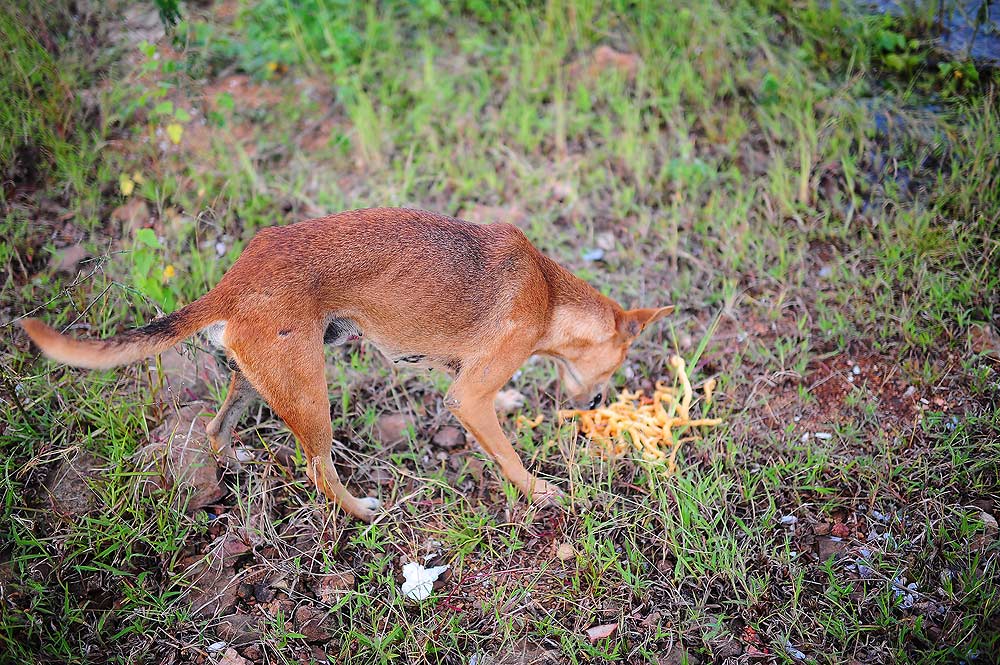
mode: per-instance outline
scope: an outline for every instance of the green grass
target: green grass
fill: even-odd
[[[897,19],[857,15],[840,3],[683,3],[666,11],[658,3],[358,3],[269,1],[184,10],[170,46],[111,42],[114,8],[99,10],[85,30],[69,16],[26,3],[0,12],[5,99],[1,109],[0,309],[10,341],[1,354],[0,662],[217,662],[211,644],[234,641],[219,620],[232,613],[250,618],[249,637],[236,646],[249,660],[272,662],[466,662],[526,652],[527,662],[715,662],[757,647],[788,663],[799,650],[812,662],[987,662],[998,650],[997,542],[1000,442],[996,362],[977,345],[975,332],[1000,317],[998,74],[984,69],[967,85],[969,66],[934,52],[924,10]],[[396,372],[364,346],[331,352],[327,366],[340,463],[351,488],[378,493],[391,512],[372,527],[332,514],[302,472],[271,463],[270,453],[295,441],[266,407],[252,407],[237,434],[257,455],[244,471],[223,477],[227,494],[208,510],[187,511],[183,486],[149,491],[141,453],[160,424],[191,397],[144,366],[98,373],[70,370],[37,358],[11,321],[28,312],[80,333],[107,334],[194,299],[216,282],[258,228],[369,205],[407,205],[519,224],[539,247],[625,305],[677,304],[678,314],[639,341],[615,380],[619,389],[669,377],[670,353],[687,357],[694,380],[719,379],[713,413],[726,423],[683,447],[675,477],[631,458],[606,460],[555,420],[555,371],[545,363],[529,363],[513,382],[543,425],[512,434],[529,465],[572,491],[567,507],[542,511],[528,505],[473,445],[445,455],[430,438],[452,420],[441,402],[446,378]],[[205,556],[245,583],[216,616],[195,614],[185,574]],[[453,567],[430,601],[414,606],[399,594],[402,563],[429,558]],[[377,442],[372,426],[385,411],[414,415],[409,441],[387,449]],[[94,456],[76,491],[87,503],[72,509],[52,486],[80,451]],[[594,67],[592,54],[602,44],[636,57],[625,69]],[[59,273],[52,258],[78,244],[91,259],[76,273]],[[310,637],[296,613],[304,605],[324,615],[328,638]],[[838,557],[826,560],[817,548],[836,524],[849,529]],[[248,543],[249,551],[217,561],[212,553],[226,537]],[[354,582],[323,596],[321,579],[349,573]],[[591,645],[585,630],[616,623],[615,635]],[[226,386],[217,372],[206,390],[217,402]],[[561,542],[574,548],[566,562],[555,556]],[[583,258],[601,246],[604,263]]]

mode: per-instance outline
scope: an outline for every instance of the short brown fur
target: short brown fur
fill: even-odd
[[[302,443],[308,461],[307,474],[327,496],[359,519],[372,520],[378,501],[353,496],[340,482],[331,457],[332,432],[324,367],[324,334],[330,329],[336,344],[362,334],[391,359],[439,369],[455,377],[444,403],[498,465],[505,476],[536,502],[551,502],[559,490],[528,472],[501,429],[493,404],[494,396],[531,354],[554,357],[570,396],[575,400],[601,399],[609,378],[622,361],[630,343],[646,325],[671,312],[672,308],[626,310],[540,253],[517,227],[507,224],[475,225],[422,210],[379,208],[347,212],[259,232],[215,288],[191,304],[144,327],[104,340],[78,340],[61,334],[37,320],[23,319],[20,324],[46,355],[62,363],[99,369],[124,364],[161,352],[201,329],[224,322],[221,342],[236,367],[227,398],[207,430],[214,449],[231,457],[230,434],[249,400],[259,393]]]

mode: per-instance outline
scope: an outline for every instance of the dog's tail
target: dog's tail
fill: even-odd
[[[226,319],[214,294],[210,292],[205,296],[166,316],[155,320],[146,325],[103,340],[82,340],[64,335],[37,319],[23,319],[18,322],[33,341],[49,358],[65,364],[92,369],[103,369],[126,364],[160,353],[211,324]]]

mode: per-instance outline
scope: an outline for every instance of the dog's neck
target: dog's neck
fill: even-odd
[[[613,300],[603,295],[590,285],[547,257],[542,256],[541,267],[548,285],[549,313],[545,332],[533,352],[545,355],[562,356],[565,347],[583,340],[595,339],[613,323],[616,309],[622,309]]]

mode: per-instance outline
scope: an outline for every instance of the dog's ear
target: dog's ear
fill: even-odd
[[[641,308],[624,311],[617,320],[617,326],[619,333],[624,337],[629,338],[633,338],[639,335],[646,326],[670,314],[674,311],[674,306],[670,305],[665,307],[655,308]]]

